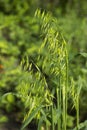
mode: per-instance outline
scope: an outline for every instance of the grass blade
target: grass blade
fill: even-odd
[[[32,112],[29,116],[25,121],[22,126],[21,130],[25,130],[24,129],[32,120],[38,112],[42,107],[42,105],[41,105],[38,107],[33,111]]]

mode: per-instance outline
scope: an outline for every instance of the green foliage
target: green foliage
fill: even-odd
[[[36,125],[38,124],[38,129],[50,129],[55,127],[60,129],[65,125],[70,128],[77,124],[73,123],[77,120],[78,130],[79,128],[79,122],[78,118],[80,118],[80,121],[84,121],[87,107],[86,102],[87,96],[87,85],[86,81],[87,75],[87,53],[86,55],[87,47],[87,29],[86,25],[87,21],[86,17],[87,11],[87,4],[86,0],[82,1],[73,0],[69,1],[65,0],[59,0],[49,1],[43,0],[43,2],[39,0],[31,1],[26,0],[19,1],[1,0],[0,3],[0,65],[0,108],[1,122],[8,121],[6,115],[13,115],[14,119],[21,122],[24,115],[25,117],[24,122],[27,126],[29,122],[32,126],[34,120]],[[21,60],[26,53],[27,57],[22,60],[22,66],[24,70],[22,70],[19,64]],[[41,11],[36,11],[35,17],[32,17],[37,7],[41,7]],[[74,110],[78,110],[76,114],[72,114]],[[38,111],[39,106],[43,106]],[[66,114],[66,109],[68,109],[68,114]],[[64,123],[64,119],[68,123],[66,124]],[[83,123],[84,127],[82,128],[84,129],[86,123]],[[45,12],[49,10],[49,14]],[[66,45],[65,39],[68,43]],[[61,120],[63,121],[61,127]],[[16,118],[14,117],[16,112]],[[56,18],[52,16],[56,16],[57,20]]]
[[[29,116],[27,119],[27,121],[26,119],[21,129],[22,130],[28,125],[38,112],[42,107],[43,106],[38,106]]]
[[[56,25],[55,21],[50,14],[45,14],[44,12],[41,14],[40,10],[37,10],[35,14],[35,15],[40,23],[41,20],[41,28],[43,33],[42,37],[44,37],[44,41],[43,41],[36,60],[36,63],[31,59],[28,60],[28,57],[24,57],[23,62],[22,60],[22,65],[25,71],[24,72],[22,77],[23,77],[18,87],[17,88],[18,94],[25,104],[25,108],[27,108],[29,109],[28,114],[29,115],[25,116],[25,120],[22,128],[24,129],[26,125],[28,125],[33,118],[36,118],[36,114],[38,111],[38,106],[39,108],[42,104],[45,107],[44,112],[47,115],[44,117],[48,118],[48,116],[46,113],[46,109],[50,109],[49,114],[51,120],[50,124],[52,124],[49,126],[48,123],[47,123],[47,127],[51,127],[53,128],[51,129],[55,129],[55,126],[58,125],[58,128],[66,130],[67,122],[67,109],[68,89],[68,58],[67,45],[61,34],[57,31]],[[55,98],[55,93],[57,96],[57,104],[54,102],[53,101],[56,97]],[[42,119],[41,114],[42,109],[40,107],[40,115],[39,120]],[[47,120],[47,118],[45,121],[43,117],[42,126],[44,120],[46,124]],[[58,112],[58,115],[53,113],[55,113]],[[38,128],[41,127],[41,123],[39,127],[38,125]],[[46,74],[48,76],[48,80],[46,76]],[[63,121],[63,122],[60,121],[64,120]],[[44,29],[44,33],[43,31]],[[43,94],[43,98],[42,96]]]
[[[69,107],[67,103],[67,102],[69,99],[68,95],[70,90],[70,89],[68,86],[68,56],[67,45],[63,37],[57,30],[58,30],[56,27],[57,21],[49,14],[41,13],[38,9],[35,14],[35,15],[41,26],[42,32],[42,37],[44,37],[44,41],[43,41],[40,49],[37,55],[36,62],[35,64],[35,62],[31,60],[31,64],[28,65],[29,61],[23,61],[27,64],[24,67],[25,70],[29,70],[30,75],[32,75],[32,77],[28,84],[24,83],[24,77],[23,80],[23,84],[20,86],[24,86],[24,92],[23,89],[19,92],[23,93],[22,97],[27,97],[26,100],[29,99],[32,99],[33,96],[30,94],[32,96],[30,97],[28,99],[27,95],[28,95],[27,92],[29,92],[29,88],[32,88],[33,89],[32,83],[32,78],[35,77],[36,77],[36,81],[33,79],[35,87],[34,87],[35,99],[37,100],[36,105],[34,102],[34,106],[39,106],[40,106],[40,101],[42,104],[45,103],[44,105],[45,107],[47,106],[45,105],[50,106],[46,108],[48,109],[53,110],[49,113],[51,121],[49,125],[47,124],[46,128],[50,127],[54,130],[57,125],[58,125],[58,129],[62,129],[66,130],[66,127],[69,126],[73,125],[73,120],[71,120],[71,125],[66,124],[69,123],[67,119],[67,108]],[[81,77],[76,81],[75,82],[77,83],[71,82],[72,89],[71,87],[71,96],[69,97],[72,97],[73,105],[75,107],[76,111],[77,129],[79,128],[79,101],[80,93],[82,86],[82,82]],[[43,92],[37,88],[37,87],[39,83],[40,86],[41,80],[42,82],[41,77],[45,80],[45,84],[42,86],[47,86],[46,93],[47,91],[51,92],[51,94],[47,94],[50,95],[52,94],[51,99],[49,102],[52,102],[52,104],[47,104],[47,102],[46,102],[42,102],[40,99],[40,94],[38,99],[36,95],[37,95],[40,93],[45,97]],[[30,124],[30,117],[31,119],[35,118],[37,110],[38,109],[34,109],[32,112],[32,106],[29,105],[29,113],[27,117],[25,117],[25,121],[24,126],[28,125],[29,122]],[[40,114],[41,121],[40,125],[38,128],[41,128],[41,124],[42,122],[42,126],[44,121],[47,122],[48,115],[45,116],[45,118]],[[54,104],[56,103],[52,100],[55,98],[55,94],[57,94],[57,104]],[[58,115],[60,116],[55,115],[54,113],[58,111]],[[86,55],[86,53],[81,53],[82,56]],[[46,100],[50,99],[47,95],[46,97]],[[39,77],[40,73],[42,75],[39,79]],[[31,89],[30,89],[30,93],[31,93],[33,92]],[[44,108],[44,110],[46,114],[46,110]],[[29,117],[29,115],[32,115],[32,114],[34,115]],[[35,114],[32,113],[35,111]],[[41,85],[40,88],[41,89],[42,88]],[[39,74],[36,73],[39,72]],[[47,74],[48,78],[46,76]],[[31,101],[33,102],[35,100]],[[51,106],[48,105],[53,105]],[[38,84],[37,83],[38,80]],[[29,84],[30,82],[30,86]],[[43,118],[43,122],[42,120]],[[26,123],[27,121],[27,125]]]

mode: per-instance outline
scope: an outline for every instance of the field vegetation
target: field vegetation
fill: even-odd
[[[0,3],[0,130],[57,130],[87,130],[87,100],[86,102],[87,96],[87,0],[80,1],[76,0],[45,0],[41,1],[39,0],[31,1],[27,0],[23,1],[12,0],[1,0]]]

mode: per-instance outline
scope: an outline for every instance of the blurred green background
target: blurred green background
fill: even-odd
[[[5,129],[1,127],[6,127],[7,129],[5,130],[19,130],[20,127],[25,113],[24,108],[25,105],[21,99],[16,95],[15,94],[18,90],[19,80],[20,78],[24,78],[23,72],[21,72],[20,67],[20,63],[24,55],[26,54],[35,61],[38,53],[39,46],[41,45],[42,41],[40,37],[41,32],[40,31],[40,24],[37,23],[37,19],[34,16],[36,9],[39,8],[43,11],[49,12],[57,19],[57,23],[56,25],[58,29],[58,31],[62,33],[69,47],[69,66],[70,72],[69,70],[69,75],[74,77],[75,81],[77,81],[79,76],[83,87],[82,89],[80,103],[80,122],[87,120],[87,57],[79,55],[79,53],[87,52],[87,0],[0,0],[0,126],[0,130],[4,130]],[[70,115],[74,116],[74,111],[70,112],[69,110]],[[31,127],[33,127],[33,123],[31,123]],[[34,130],[34,127],[30,129]],[[14,93],[13,95],[12,92]]]

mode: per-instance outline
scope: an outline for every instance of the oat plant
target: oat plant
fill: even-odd
[[[47,73],[50,74],[50,79],[54,86],[51,85],[49,89],[51,89],[54,98],[55,98],[54,95],[56,95],[56,100],[57,104],[56,105],[53,101],[52,110],[52,130],[56,129],[61,130],[66,130],[67,120],[67,98],[68,78],[68,54],[67,45],[62,35],[58,30],[57,25],[58,27],[56,20],[53,18],[52,18],[50,14],[45,15],[44,12],[41,15],[39,9],[36,13],[36,16],[41,16],[42,22],[42,30],[44,30],[44,34],[43,32],[44,37],[45,37],[41,47],[40,52],[41,54],[41,50],[42,52],[44,48],[47,53],[47,56],[44,56],[44,59],[42,63],[42,69]],[[55,106],[56,108],[56,110],[60,111],[60,114],[58,118],[57,119],[57,123],[54,119],[54,115],[53,117]],[[47,68],[47,64],[49,64],[49,67],[46,71]]]
[[[25,116],[22,128],[21,130],[24,130],[27,125],[28,125],[34,120],[36,121],[37,127],[38,130],[67,130],[67,112],[69,96],[68,96],[69,91],[70,91],[68,83],[69,82],[68,71],[69,67],[68,66],[68,46],[62,35],[58,29],[57,21],[55,18],[54,19],[50,13],[40,12],[42,11],[38,10],[35,13],[35,17],[37,22],[40,26],[41,32],[40,36],[41,40],[41,45],[38,50],[36,59],[31,58],[29,55],[23,58],[21,65],[23,69],[23,76],[17,90],[25,105],[25,110],[27,110],[26,114],[23,116]],[[72,93],[71,91],[70,95],[72,98],[76,108],[77,112],[77,130],[78,130],[79,122],[79,92],[79,86],[77,91],[76,89],[75,91],[75,84],[71,83],[72,89]]]

